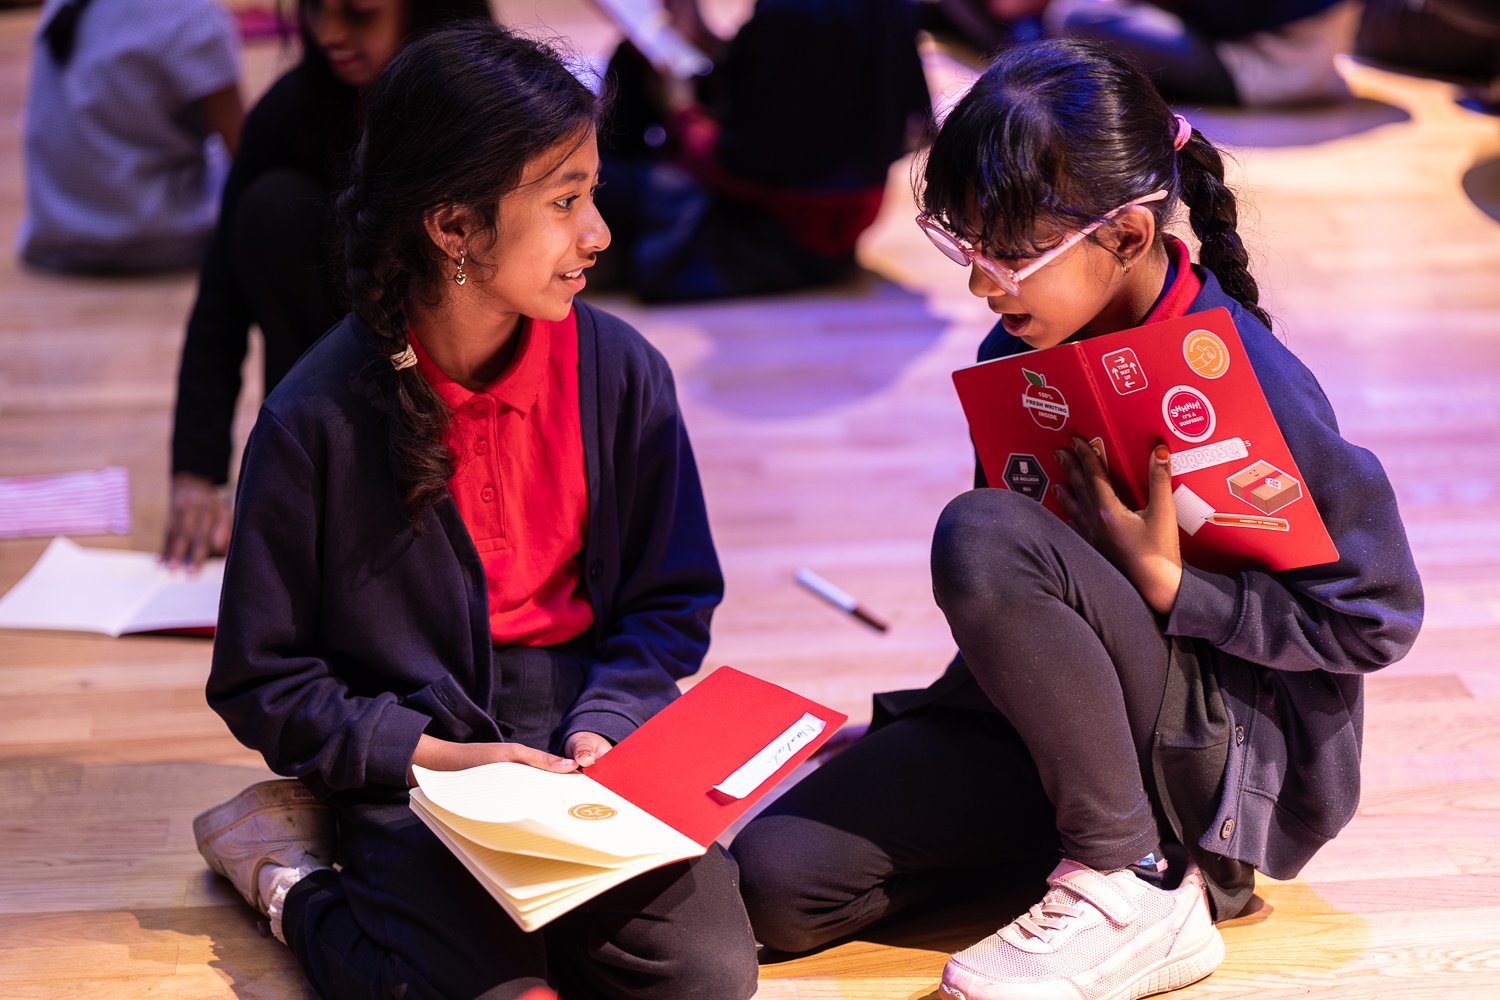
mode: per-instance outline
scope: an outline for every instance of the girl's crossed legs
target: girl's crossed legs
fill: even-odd
[[[1167,677],[1168,647],[1151,609],[1116,567],[1041,505],[1009,490],[989,489],[968,493],[949,503],[936,528],[932,557],[934,590],[975,682],[974,709],[932,707],[915,711],[873,732],[795,787],[740,833],[733,845],[752,922],[760,941],[786,951],[802,951],[854,931],[918,899],[942,893],[962,871],[1014,863],[1018,882],[1033,880],[1062,856],[1099,871],[1125,867],[1157,849],[1160,837],[1149,791],[1150,747]]]

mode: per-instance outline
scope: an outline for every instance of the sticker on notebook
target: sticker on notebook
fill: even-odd
[[[1191,443],[1203,442],[1213,435],[1216,424],[1216,417],[1211,403],[1203,393],[1188,385],[1178,385],[1167,390],[1162,399],[1162,411],[1164,419],[1174,434]]]
[[[1183,354],[1186,361],[1197,374],[1208,379],[1217,379],[1227,372],[1230,360],[1229,352],[1223,340],[1209,330],[1197,330],[1188,334],[1183,343]]]
[[[1047,476],[1034,455],[1011,453],[1008,458],[1003,474],[1003,480],[1009,489],[1038,502],[1043,502],[1049,481]]]
[[[1224,513],[1218,512],[1206,501],[1184,485],[1179,485],[1173,494],[1176,519],[1179,526],[1188,536],[1193,536],[1206,524],[1210,523],[1224,527],[1251,528],[1267,530],[1288,531],[1290,526],[1288,520],[1272,517]]]
[[[826,725],[825,721],[805,712],[798,720],[721,782],[713,786],[713,790],[734,799],[742,799],[751,794],[790,760],[807,744],[821,734]]]
[[[1231,462],[1243,460],[1249,457],[1248,442],[1238,437],[1232,437],[1193,448],[1172,452],[1171,457],[1171,475],[1177,476]]]
[[[1267,462],[1260,461],[1227,478],[1231,494],[1267,514],[1271,514],[1300,498],[1302,493],[1299,481]]]
[[[1104,447],[1104,443],[1101,437],[1096,437],[1089,440],[1088,443],[1098,457],[1105,472],[1107,474],[1109,470],[1109,466]]]
[[[1149,387],[1141,364],[1132,348],[1123,348],[1102,356],[1101,361],[1116,391],[1121,395],[1130,394]]]
[[[577,819],[593,821],[606,820],[617,815],[617,810],[610,806],[594,803],[582,803],[574,806],[568,810],[569,815]]]
[[[1022,404],[1039,426],[1051,430],[1058,430],[1064,428],[1069,415],[1069,408],[1065,398],[1058,388],[1048,385],[1044,375],[1025,369],[1021,369],[1028,383],[1022,398]]]

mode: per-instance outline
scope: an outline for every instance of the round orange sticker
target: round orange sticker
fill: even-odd
[[[1197,330],[1188,334],[1183,343],[1183,352],[1185,360],[1196,373],[1205,378],[1216,379],[1224,375],[1229,366],[1229,356],[1226,345],[1220,337],[1207,330]]]
[[[617,810],[606,805],[590,803],[576,805],[569,810],[569,814],[575,818],[582,820],[605,820],[617,816]]]

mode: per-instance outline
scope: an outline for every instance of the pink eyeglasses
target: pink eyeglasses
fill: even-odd
[[[1158,201],[1168,197],[1168,191],[1160,190],[1129,202],[1108,213],[1102,218],[1074,234],[1018,271],[1006,267],[982,255],[966,241],[952,234],[927,214],[918,215],[916,222],[935,246],[951,260],[961,265],[977,265],[1010,296],[1020,296],[1020,282],[1097,230],[1106,222],[1128,208]]]

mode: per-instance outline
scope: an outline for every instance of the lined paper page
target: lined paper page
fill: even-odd
[[[698,849],[698,845],[668,825],[583,774],[550,772],[508,761],[459,771],[443,772],[414,768],[419,786],[433,804],[466,819],[510,826],[622,858],[680,852],[686,849]]]

